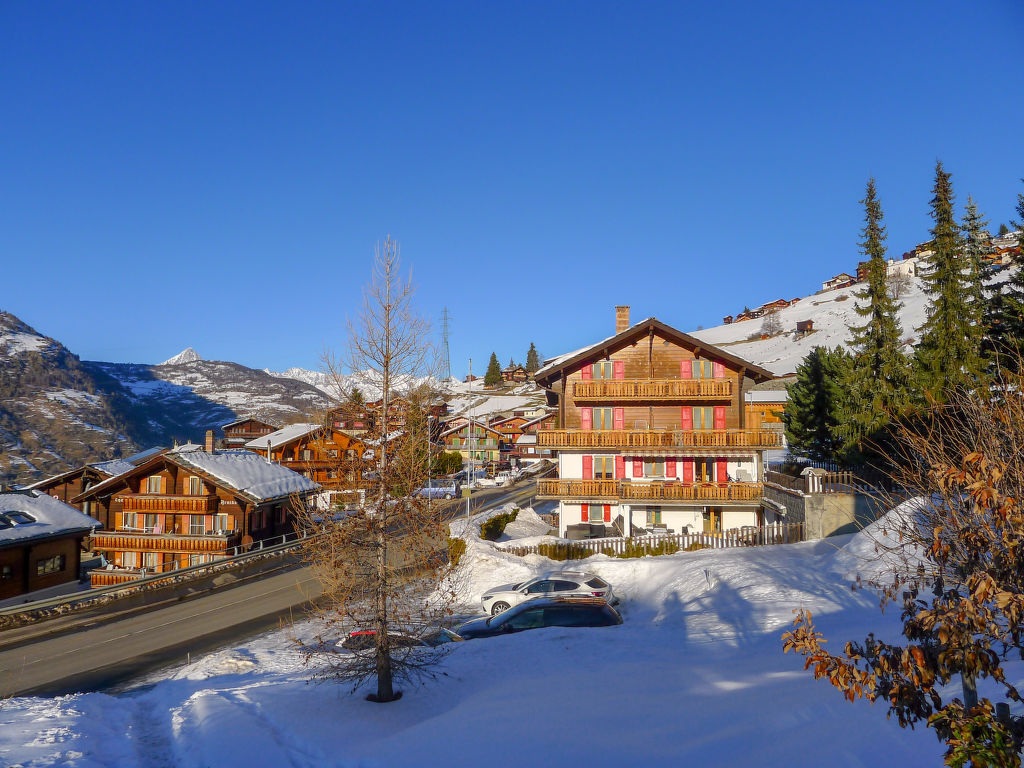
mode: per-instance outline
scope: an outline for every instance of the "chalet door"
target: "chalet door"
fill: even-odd
[[[721,513],[721,508],[707,507],[703,514],[703,533],[720,533],[722,524]]]
[[[707,458],[696,458],[694,461],[694,482],[705,483],[713,481],[713,469],[714,465],[712,460]]]

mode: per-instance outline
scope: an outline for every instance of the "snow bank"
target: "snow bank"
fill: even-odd
[[[904,535],[914,525],[913,514],[925,504],[924,498],[913,498],[902,503],[877,520],[851,536],[848,542],[839,549],[833,561],[832,570],[848,581],[855,581],[859,576],[862,581],[882,584],[891,583],[896,574],[906,575],[916,571],[918,564],[925,562],[924,551],[904,539]]]

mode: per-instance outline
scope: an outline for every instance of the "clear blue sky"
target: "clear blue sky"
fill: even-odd
[[[260,367],[316,366],[323,348],[345,346],[345,324],[368,277],[374,243],[390,232],[419,285],[418,306],[435,321],[449,307],[453,373],[482,372],[490,352],[522,360],[532,340],[545,356],[567,351],[613,332],[613,304],[630,303],[634,320],[653,315],[685,331],[716,324],[745,305],[809,294],[831,275],[855,267],[865,181],[876,176],[894,257],[928,237],[928,202],[937,158],[952,172],[959,208],[971,193],[994,226],[1011,219],[1024,168],[1024,3],[1014,0],[959,2],[599,3],[440,3],[6,2],[0,5],[0,305],[87,359],[155,363],[191,345],[204,357]]]

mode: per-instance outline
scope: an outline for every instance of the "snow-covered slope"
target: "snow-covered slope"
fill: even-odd
[[[760,365],[779,375],[792,374],[803,358],[817,346],[833,347],[847,345],[851,336],[849,328],[864,323],[855,310],[857,300],[853,293],[864,290],[863,284],[817,294],[801,299],[778,313],[783,332],[765,340],[760,339],[763,317],[691,332],[696,337],[721,347],[738,356]],[[902,307],[899,314],[903,340],[910,345],[918,341],[917,331],[925,321],[928,301],[920,278],[910,278],[908,291],[900,300]],[[798,339],[794,338],[797,321],[813,320],[814,331]]]

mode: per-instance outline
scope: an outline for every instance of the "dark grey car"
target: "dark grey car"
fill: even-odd
[[[472,620],[456,628],[456,633],[464,639],[470,639],[512,633],[526,630],[553,626],[568,627],[598,627],[622,624],[622,618],[616,610],[601,598],[543,598],[526,601],[492,617]]]

